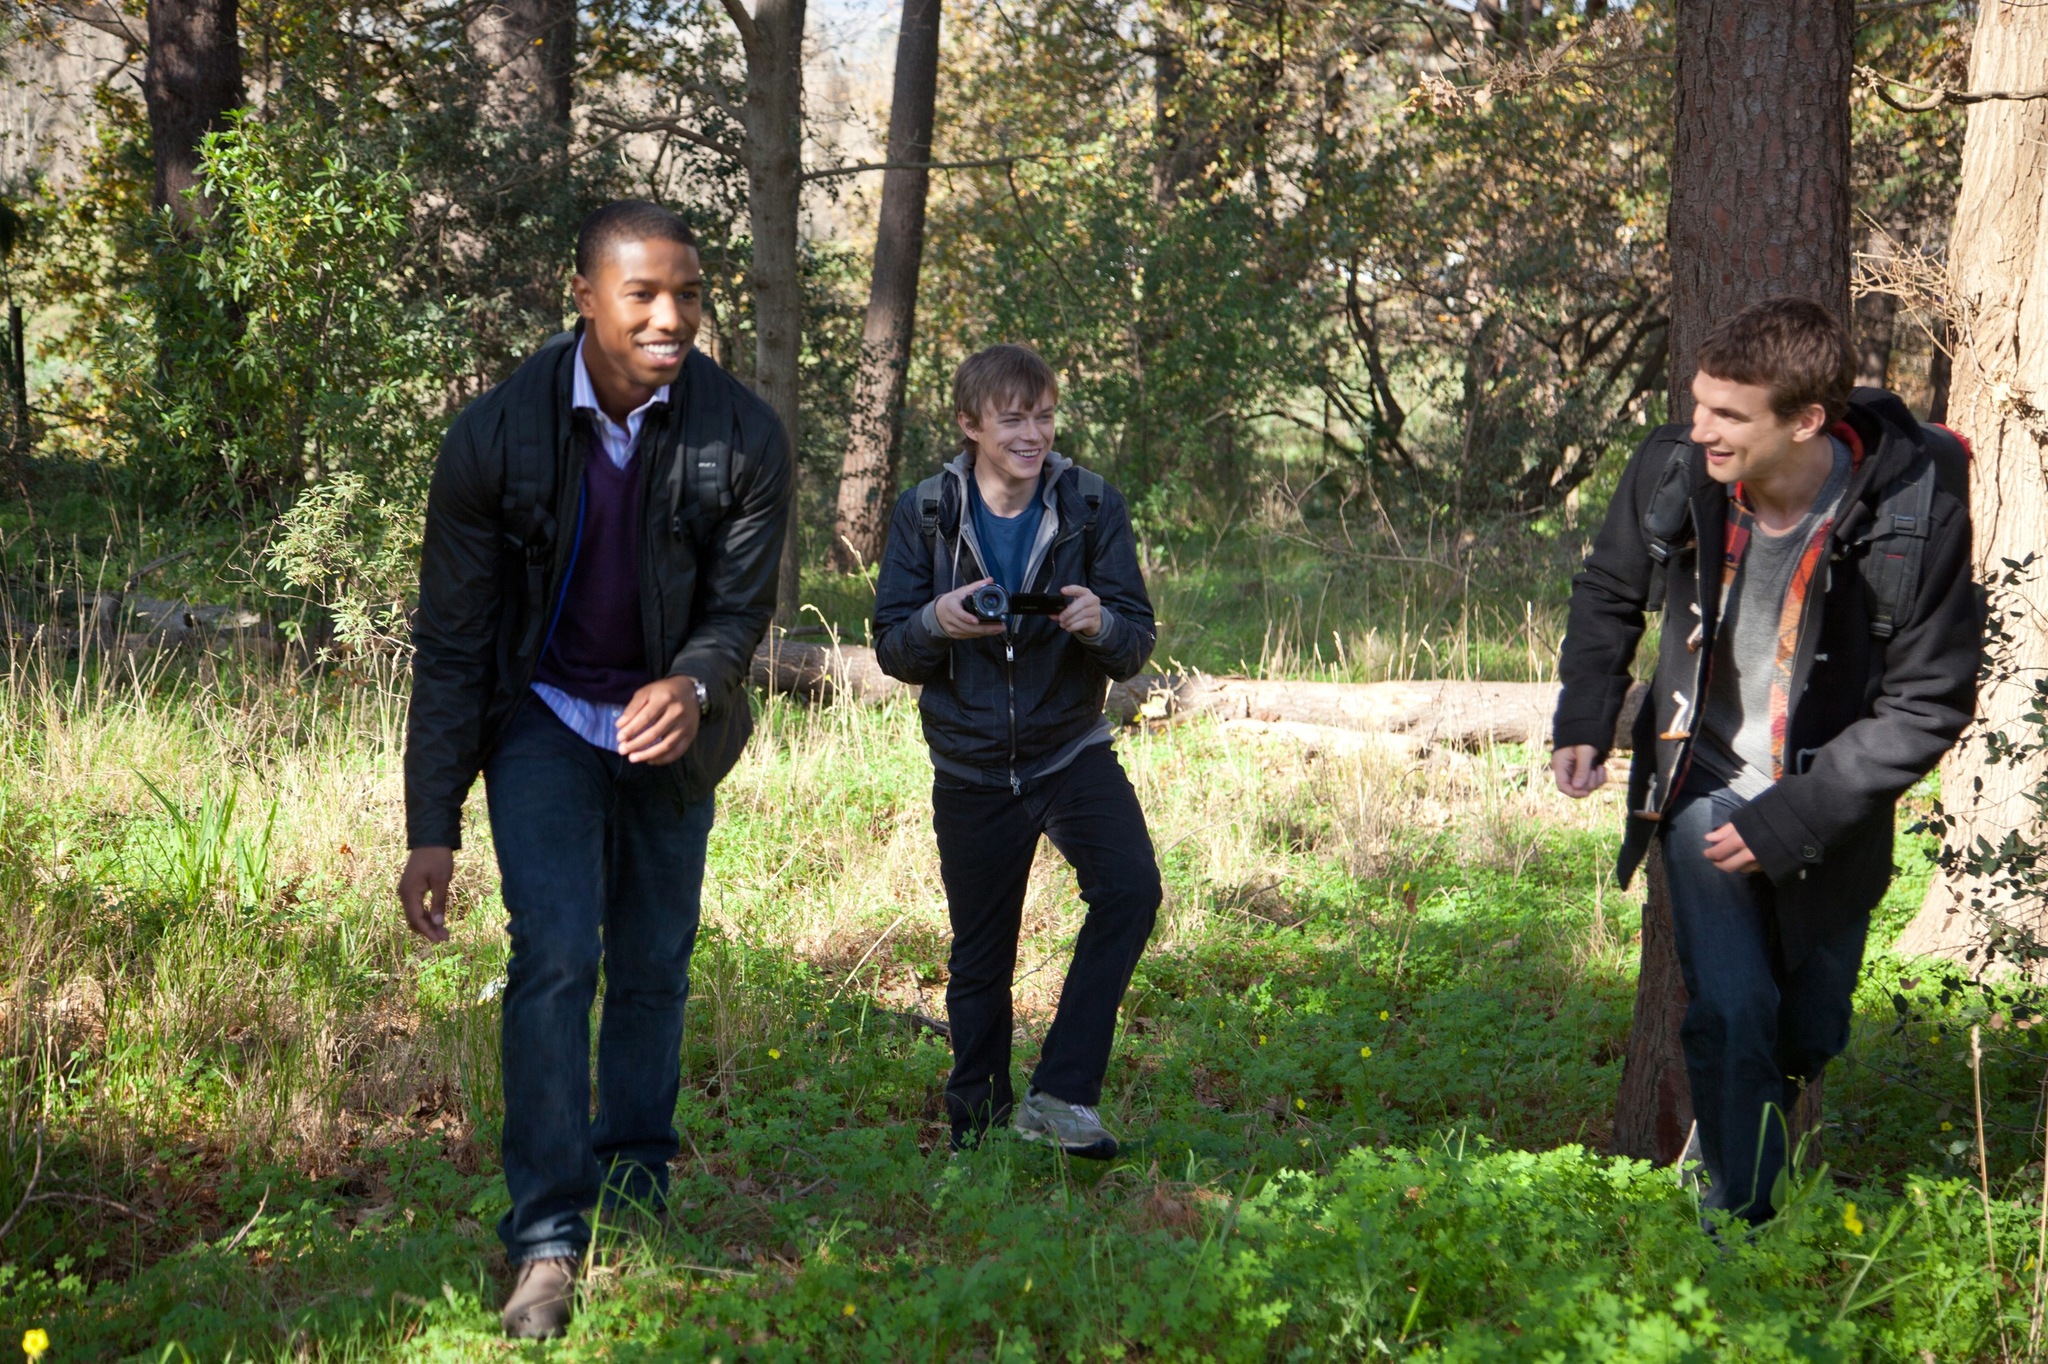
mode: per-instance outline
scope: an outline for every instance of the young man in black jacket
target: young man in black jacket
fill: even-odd
[[[503,1313],[508,1335],[558,1335],[570,1317],[575,1267],[591,1235],[584,1213],[598,1201],[659,1209],[678,1138],[673,1124],[683,1012],[716,784],[735,763],[752,725],[742,685],[773,611],[791,476],[786,436],[771,409],[691,346],[701,318],[702,278],[694,240],[677,217],[652,204],[625,200],[596,211],[579,234],[573,294],[582,320],[460,414],[442,445],[428,499],[405,768],[410,856],[398,888],[410,928],[432,941],[446,941],[446,901],[466,793],[482,772],[512,943],[503,998],[504,1168],[512,1205],[498,1229],[519,1277]],[[590,1017],[601,960],[606,981],[595,1122],[590,1119]]]
[[[1702,1203],[1759,1221],[1773,1215],[1773,1188],[1786,1163],[1786,1120],[1800,1092],[1846,1044],[1868,922],[1891,877],[1895,801],[1955,740],[1972,714],[1980,643],[1961,443],[1924,429],[1892,394],[1852,388],[1855,358],[1840,320],[1813,301],[1782,296],[1741,311],[1710,332],[1699,353],[1692,428],[1661,427],[1630,460],[1571,598],[1551,766],[1561,791],[1579,799],[1599,788],[1647,610],[1663,609],[1658,665],[1633,736],[1628,825],[1618,872],[1624,885],[1659,833],[1688,1001],[1682,1036],[1708,1189]]]
[[[1120,1005],[1161,901],[1161,884],[1142,810],[1113,749],[1103,706],[1109,681],[1133,677],[1149,659],[1156,633],[1125,502],[1116,490],[1052,450],[1057,381],[1045,361],[1026,347],[1003,345],[970,356],[954,377],[954,407],[964,446],[941,474],[903,496],[895,508],[877,588],[874,634],[879,665],[892,676],[922,686],[920,709],[934,771],[934,821],[953,934],[946,998],[955,1060],[946,1091],[955,1149],[976,1143],[989,1127],[1006,1119],[1027,1139],[1051,1141],[1073,1155],[1109,1158],[1118,1144],[1096,1111]],[[1022,1103],[1015,1102],[1010,1069],[1014,973],[1027,880],[1041,833],[1074,865],[1088,911],[1040,1058]],[[993,582],[1005,590],[1066,599],[1055,614],[975,614],[969,597]]]

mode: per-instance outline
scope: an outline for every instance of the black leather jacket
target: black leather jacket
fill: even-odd
[[[572,410],[574,332],[554,338],[509,378],[463,409],[445,438],[432,479],[426,518],[405,760],[408,845],[460,847],[461,806],[504,726],[528,695],[549,617],[565,586],[580,510],[584,461],[596,446],[588,415]],[[752,657],[772,617],[791,486],[791,459],[786,436],[772,409],[707,357],[691,350],[667,402],[648,411],[636,457],[642,479],[641,608],[646,654],[667,675],[689,675],[704,683],[709,701],[699,736],[670,771],[685,802],[706,798],[739,757],[753,722],[743,693]]]
[[[935,543],[926,543],[915,489],[903,494],[894,511],[877,587],[873,634],[878,664],[891,677],[921,685],[920,716],[935,767],[954,780],[1018,788],[1070,761],[1081,746],[1109,738],[1102,710],[1109,682],[1133,677],[1148,661],[1157,635],[1152,608],[1145,590],[1126,504],[1116,489],[1104,484],[1093,532],[1085,531],[1087,511],[1069,460],[1052,453],[1041,493],[1046,510],[1028,576],[1034,592],[1054,592],[1065,585],[1087,585],[1104,603],[1104,627],[1096,639],[1081,639],[1042,616],[1012,617],[1007,635],[956,641],[939,630],[930,606],[937,596],[986,576],[966,508],[972,457],[962,454],[947,466]]]
[[[1795,963],[1818,938],[1878,904],[1891,877],[1894,810],[1898,797],[1936,764],[1973,715],[1981,629],[1967,508],[1947,490],[1936,495],[1918,586],[1889,640],[1874,635],[1862,559],[1871,552],[1876,506],[1883,489],[1925,456],[1917,422],[1890,394],[1860,390],[1846,417],[1866,450],[1835,520],[1822,588],[1808,602],[1795,653],[1782,778],[1731,820],[1776,890],[1784,954]],[[1624,887],[1688,776],[1695,716],[1705,694],[1716,629],[1727,488],[1709,477],[1697,447],[1689,447],[1690,523],[1683,547],[1662,571],[1653,566],[1645,520],[1673,439],[1684,440],[1684,427],[1661,428],[1632,456],[1574,589],[1559,669],[1563,685],[1554,722],[1555,745],[1592,745],[1604,755],[1615,732],[1646,610],[1664,609],[1656,671],[1634,731],[1627,828],[1617,873]],[[1702,630],[1698,649],[1687,647],[1695,623]]]

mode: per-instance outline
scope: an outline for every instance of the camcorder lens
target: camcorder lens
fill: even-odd
[[[1000,584],[990,583],[977,589],[967,597],[967,606],[969,613],[984,621],[994,622],[1004,620],[1010,612],[1008,594]]]

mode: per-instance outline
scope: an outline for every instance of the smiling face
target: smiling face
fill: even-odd
[[[990,501],[1006,500],[1021,508],[1022,502],[1036,487],[1047,456],[1052,451],[1057,403],[1057,391],[1048,389],[1034,398],[1004,397],[984,406],[978,418],[956,412],[956,419],[963,434],[975,448],[977,477]],[[999,500],[991,490],[991,482],[1010,496]]]
[[[675,381],[701,324],[703,283],[697,250],[666,239],[621,239],[604,249],[590,275],[576,274],[572,287],[577,308],[585,323],[584,359],[601,404],[614,420],[621,420],[662,386]]]
[[[1695,404],[1691,440],[1704,448],[1709,475],[1722,484],[1746,483],[1770,486],[1798,470],[1811,457],[1812,443],[1821,433],[1826,421],[1825,409],[1817,402],[1784,419],[1772,409],[1772,390],[1766,385],[1738,383],[1701,372],[1691,381]]]

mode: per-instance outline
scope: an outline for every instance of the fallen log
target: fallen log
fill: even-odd
[[[1357,683],[1274,681],[1196,674],[1147,674],[1110,687],[1106,709],[1112,721],[1162,723],[1201,714],[1221,720],[1254,720],[1408,736],[1424,747],[1480,748],[1490,743],[1546,743],[1559,689],[1555,684],[1475,681],[1436,681]],[[765,643],[755,655],[750,680],[762,690],[820,701],[843,699],[869,704],[916,695],[919,689],[883,675],[871,649],[856,645],[824,645],[782,640]],[[1632,688],[1617,727],[1614,749],[1625,750],[1646,688],[1639,684]]]
[[[774,694],[789,694],[820,702],[843,699],[865,704],[877,704],[899,696],[914,698],[920,689],[890,677],[881,671],[872,649],[857,645],[823,645],[785,639],[765,641],[754,654],[749,680],[756,688]]]

